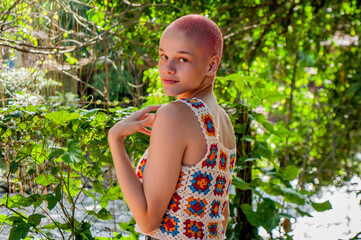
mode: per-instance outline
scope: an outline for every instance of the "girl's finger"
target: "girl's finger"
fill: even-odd
[[[155,118],[155,116],[153,113],[152,115],[148,115],[145,119],[139,121],[142,127],[151,125],[153,122]]]
[[[152,105],[148,106],[142,109],[137,112],[138,113],[141,115],[144,115],[152,111],[158,110],[161,106],[162,108],[162,105]]]
[[[150,136],[151,135],[151,131],[145,128],[142,128],[137,131]]]

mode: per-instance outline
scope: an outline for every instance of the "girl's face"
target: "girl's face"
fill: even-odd
[[[178,98],[185,96],[189,93],[193,92],[200,88],[203,81],[207,75],[210,67],[209,58],[205,57],[200,50],[200,47],[195,40],[180,31],[172,30],[164,32],[160,41],[159,52],[159,61],[158,63],[159,73],[163,86],[164,93],[169,96],[178,96]]]

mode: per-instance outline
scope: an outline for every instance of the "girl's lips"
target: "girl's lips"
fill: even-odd
[[[174,84],[178,82],[178,81],[170,79],[164,79],[162,80],[164,84]]]

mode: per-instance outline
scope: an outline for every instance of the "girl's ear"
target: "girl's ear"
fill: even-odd
[[[206,76],[212,76],[216,75],[216,71],[217,72],[220,61],[220,57],[218,55],[214,55],[209,61],[209,65]]]

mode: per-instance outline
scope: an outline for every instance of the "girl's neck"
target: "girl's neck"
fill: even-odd
[[[210,102],[209,101],[213,102],[215,101],[216,103],[216,99],[215,96],[213,92],[213,87],[214,77],[213,79],[210,77],[206,77],[202,82],[200,86],[194,90],[183,93],[177,96],[178,100],[180,98],[184,98],[188,99],[193,98],[198,98],[206,102]]]

